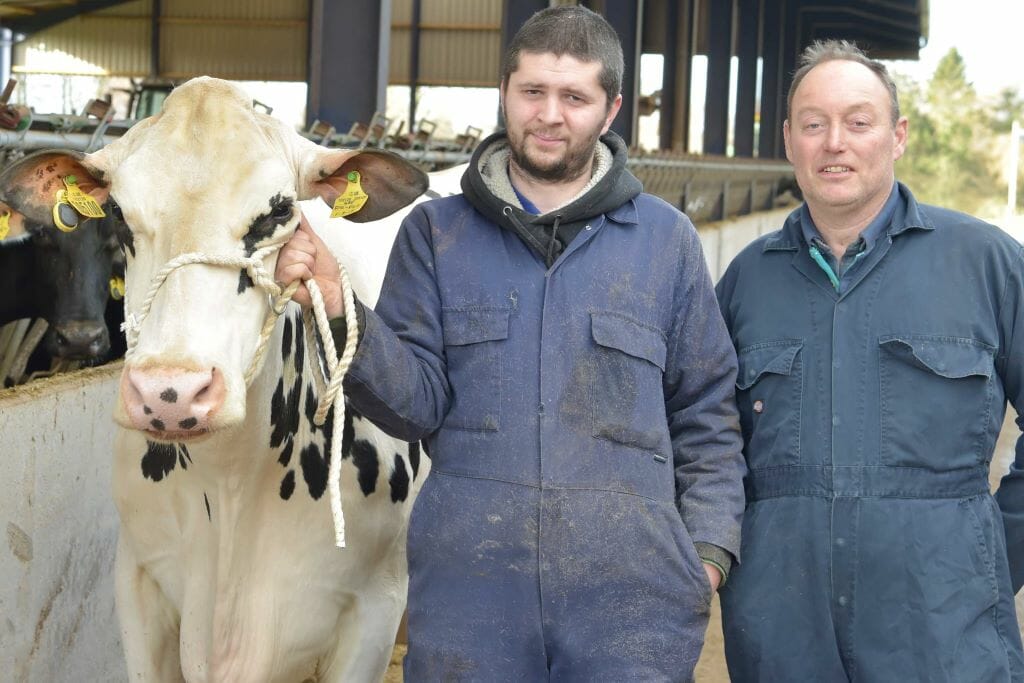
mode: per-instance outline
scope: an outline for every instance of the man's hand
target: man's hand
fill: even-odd
[[[712,594],[716,592],[721,582],[722,575],[719,569],[713,565],[706,563],[702,563],[712,589]]]
[[[324,242],[315,234],[304,215],[300,217],[300,225],[292,237],[280,251],[275,272],[275,280],[284,287],[296,280],[304,282],[309,279],[313,279],[320,289],[324,300],[326,313],[329,318],[336,318],[344,315],[344,306],[340,283],[340,275],[337,261]],[[311,304],[310,296],[305,284],[301,284],[293,296],[293,300],[304,308],[309,308]]]

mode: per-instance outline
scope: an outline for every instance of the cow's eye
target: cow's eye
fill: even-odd
[[[120,206],[116,202],[111,199],[109,202],[109,207],[112,214],[117,220],[124,222],[124,218],[123,213]]]

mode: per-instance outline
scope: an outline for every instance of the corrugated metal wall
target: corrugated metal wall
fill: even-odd
[[[306,80],[308,45],[308,0],[163,0],[160,27],[159,76],[177,79],[203,74],[238,80],[302,81]],[[82,15],[34,35],[16,47],[14,55],[15,72],[79,73],[137,77],[151,75],[151,0],[139,0],[99,11]],[[56,51],[76,58],[58,71],[51,56]]]
[[[494,86],[499,75],[502,7],[502,0],[422,0],[420,29],[420,57],[418,85]],[[390,84],[409,84],[412,7],[412,0],[393,0],[389,79]]]
[[[68,73],[143,76],[149,74],[150,16],[152,9],[151,0],[137,0],[109,9],[80,15],[36,34],[14,47],[13,70],[20,73]],[[55,53],[61,53],[76,58],[66,66],[61,67]]]
[[[238,80],[306,81],[308,45],[308,0],[161,0],[159,76],[177,79],[203,74]],[[15,71],[140,77],[151,74],[151,0],[138,0],[80,16],[36,34],[14,49]],[[422,0],[419,85],[494,86],[499,74],[502,0]],[[389,81],[393,84],[409,83],[412,0],[392,0],[392,26]],[[55,51],[75,57],[66,66],[55,68],[52,56]]]
[[[201,74],[236,80],[268,80],[301,81],[306,80],[308,45],[308,1],[303,0],[164,0],[164,10],[161,19],[161,51],[160,60],[162,75],[176,79]]]

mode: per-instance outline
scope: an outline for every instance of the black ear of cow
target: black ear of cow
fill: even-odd
[[[77,151],[65,150],[44,150],[27,156],[4,169],[0,176],[0,199],[34,223],[49,224],[52,220],[52,211],[56,193],[65,187],[62,179],[70,174],[76,177],[78,186],[82,191],[93,196],[101,204],[107,199],[108,189],[82,165],[83,154]]]
[[[362,150],[347,159],[334,175],[336,179],[344,179],[350,171],[359,171],[361,178],[361,185],[368,198],[365,205],[356,213],[346,216],[347,220],[354,222],[367,222],[381,219],[404,207],[426,192],[429,185],[428,177],[424,171],[397,155],[383,150]]]

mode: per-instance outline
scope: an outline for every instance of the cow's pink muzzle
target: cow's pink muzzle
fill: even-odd
[[[132,427],[159,439],[181,441],[197,437],[210,430],[210,421],[225,400],[226,390],[222,374],[215,369],[197,372],[171,368],[127,368],[122,375],[121,394],[125,409]]]

